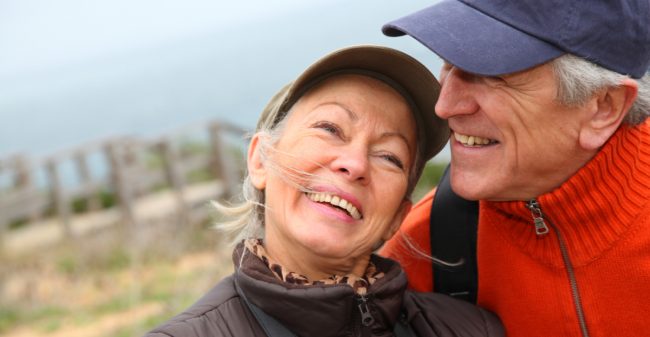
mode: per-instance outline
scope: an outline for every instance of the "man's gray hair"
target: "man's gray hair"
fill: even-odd
[[[553,68],[559,85],[558,96],[559,101],[566,105],[574,106],[583,104],[594,94],[599,90],[609,87],[614,87],[620,85],[623,80],[630,77],[601,67],[582,58],[570,54],[566,54],[550,62]],[[650,73],[646,73],[641,79],[637,79],[638,87],[638,95],[623,122],[633,125],[637,125],[643,122],[650,114]]]

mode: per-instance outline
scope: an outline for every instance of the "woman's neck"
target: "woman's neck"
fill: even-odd
[[[370,254],[357,258],[344,258],[334,259],[316,255],[311,251],[300,245],[295,245],[277,244],[271,237],[264,240],[263,245],[268,257],[284,268],[285,270],[300,274],[306,277],[311,281],[323,280],[334,275],[345,275],[352,274],[359,277],[364,275],[370,260]]]

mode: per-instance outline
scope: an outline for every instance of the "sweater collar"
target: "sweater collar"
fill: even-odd
[[[276,319],[296,334],[302,336],[339,336],[351,334],[362,326],[359,304],[360,296],[355,294],[354,289],[346,283],[308,285],[283,282],[272,272],[260,258],[240,244],[233,253],[233,259],[236,267],[235,278],[238,285],[246,296],[248,300]],[[407,282],[405,275],[396,262],[373,255],[370,259],[378,269],[384,272],[384,276],[376,280],[367,290],[366,296],[368,308],[373,316],[374,322],[369,328],[373,331],[391,331],[399,315]]]
[[[537,198],[545,218],[561,231],[566,239],[569,251],[576,266],[588,263],[596,258],[610,247],[633,225],[644,209],[647,209],[650,196],[650,119],[636,127],[624,125],[612,136],[595,157],[574,175],[556,189]],[[535,256],[542,256],[538,250],[548,249],[548,244],[536,237],[531,213],[522,200],[510,202],[481,202],[482,218],[496,217],[502,223],[507,223],[510,240]],[[496,220],[488,222],[499,224]],[[530,225],[522,227],[522,223]]]

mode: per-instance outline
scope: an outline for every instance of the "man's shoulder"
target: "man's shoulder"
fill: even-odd
[[[398,261],[404,269],[408,276],[410,288],[421,291],[430,291],[432,287],[432,275],[430,255],[429,224],[429,215],[435,191],[435,189],[422,198],[411,210],[402,224],[399,231],[387,242],[381,250],[380,254]]]
[[[405,219],[402,226],[409,226],[420,225],[423,223],[428,226],[432,204],[436,192],[436,188],[434,188],[424,196],[414,205],[409,213]]]

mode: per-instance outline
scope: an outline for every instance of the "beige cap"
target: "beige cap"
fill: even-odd
[[[277,93],[266,106],[259,119],[256,130],[270,128],[282,120],[290,108],[302,95],[316,84],[331,76],[339,74],[357,74],[369,76],[385,82],[399,92],[411,105],[418,129],[418,138],[419,150],[425,161],[431,158],[443,148],[449,139],[450,132],[446,122],[435,115],[434,109],[440,90],[440,86],[436,79],[426,67],[410,56],[397,50],[381,46],[361,45],[337,50],[321,58],[310,66],[294,81],[288,84]]]

